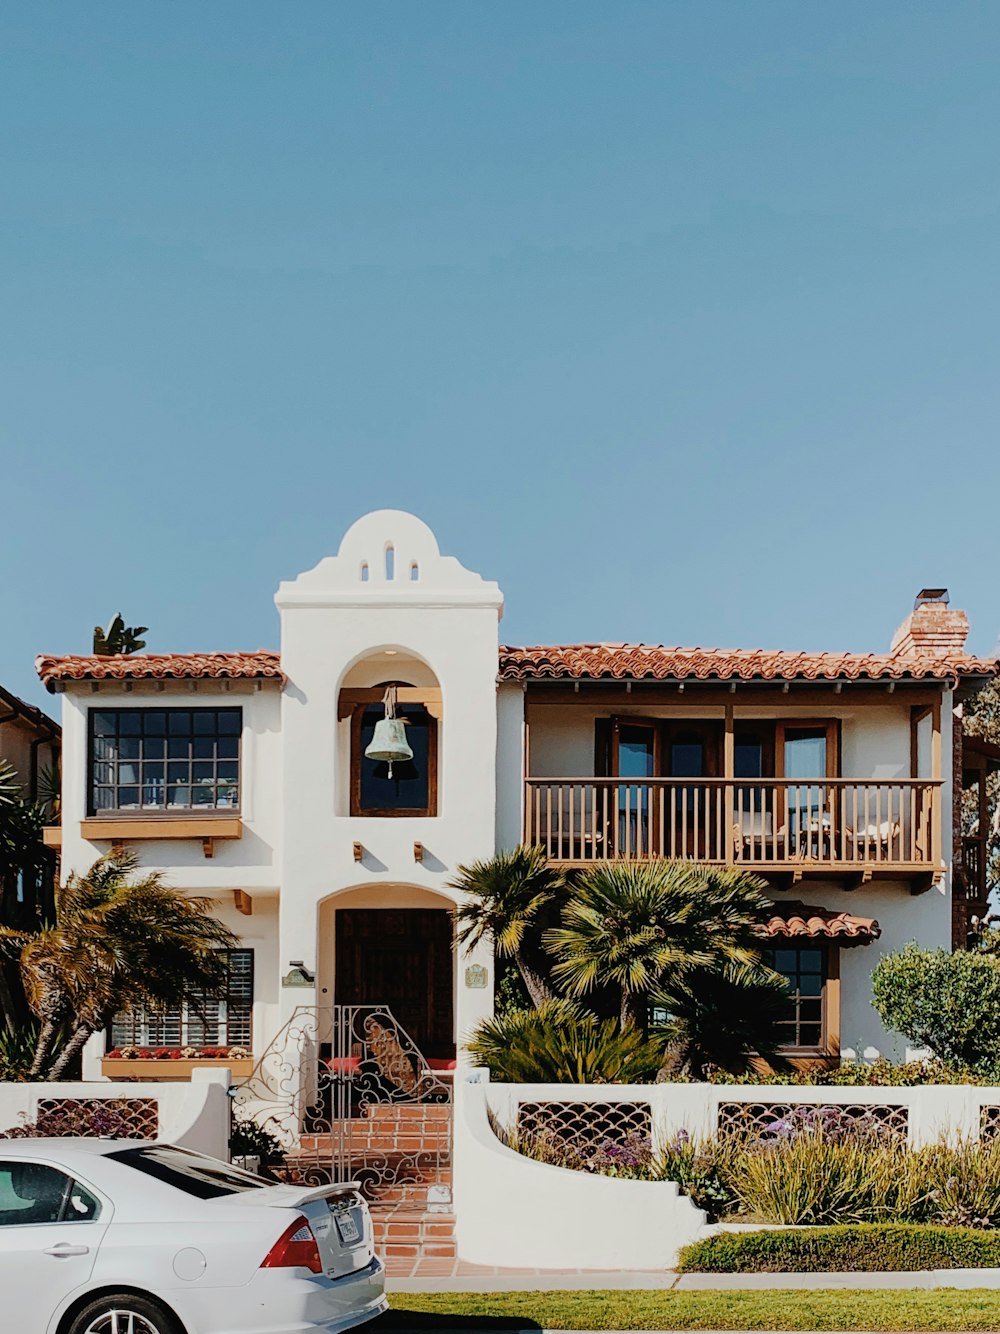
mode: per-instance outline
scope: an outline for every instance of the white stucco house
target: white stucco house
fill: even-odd
[[[569,866],[611,857],[677,856],[755,867],[773,886],[775,962],[792,983],[788,1045],[800,1057],[835,1059],[843,1052],[903,1054],[870,1007],[870,973],[880,954],[913,941],[960,947],[985,894],[976,841],[958,837],[962,699],[995,673],[997,664],[966,655],[967,620],[941,590],[924,591],[885,651],[862,654],[700,650],[621,644],[500,647],[501,589],[440,551],[431,530],[409,513],[379,510],[353,524],[335,554],[277,589],[280,652],[38,657],[38,674],[63,703],[63,822],[48,838],[60,845],[63,877],[121,841],[192,894],[209,895],[245,947],[234,960],[232,994],[208,1025],[193,1011],[110,1035],[107,1043],[245,1048],[258,1058],[298,1006],[386,1004],[437,1071],[462,1061],[462,1038],[492,1007],[493,961],[487,949],[462,958],[452,949],[452,879],[458,866],[528,840]],[[387,684],[394,682],[414,759],[394,769],[365,757]]]

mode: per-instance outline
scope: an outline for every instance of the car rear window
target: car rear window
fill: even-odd
[[[108,1157],[155,1178],[187,1194],[203,1199],[208,1199],[264,1188],[267,1182],[243,1170],[224,1163],[219,1160],[178,1147],[155,1145],[128,1149],[111,1153]]]

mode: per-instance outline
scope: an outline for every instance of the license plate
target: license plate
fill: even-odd
[[[360,1233],[356,1223],[349,1211],[335,1216],[336,1225],[342,1244],[349,1244],[360,1240]]]

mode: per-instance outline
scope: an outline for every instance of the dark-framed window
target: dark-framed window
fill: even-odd
[[[112,1047],[134,1046],[145,1047],[206,1047],[237,1046],[252,1050],[252,1009],[254,989],[254,950],[240,948],[222,952],[227,956],[228,974],[226,990],[224,996],[208,998],[198,990],[192,990],[181,1005],[158,1013],[137,1011],[116,1015],[112,1023]]]
[[[829,974],[828,948],[818,943],[798,945],[783,945],[764,952],[764,961],[786,980],[788,999],[787,1015],[780,1023],[786,1038],[782,1045],[788,1048],[815,1050],[822,1049],[824,1045],[825,992]]]
[[[393,763],[390,778],[388,762],[368,759],[364,753],[372,739],[376,723],[385,716],[384,706],[380,703],[356,709],[352,717],[351,738],[351,814],[376,817],[433,816],[437,814],[437,721],[422,704],[397,706],[396,715],[404,720],[407,742],[413,753],[412,760]]]
[[[213,809],[238,810],[240,799],[240,746],[242,709],[232,708],[169,708],[91,709],[89,719],[89,814],[96,817],[108,812],[177,811]]]

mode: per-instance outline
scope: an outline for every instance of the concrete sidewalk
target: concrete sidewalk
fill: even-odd
[[[1000,1269],[946,1269],[898,1272],[707,1274],[681,1274],[671,1271],[541,1271],[488,1270],[470,1266],[464,1273],[460,1264],[449,1274],[415,1277],[392,1277],[386,1282],[389,1294],[449,1292],[466,1293],[495,1293],[529,1291],[644,1290],[700,1291],[825,1290],[869,1290],[888,1289],[911,1290],[943,1288],[970,1289],[1000,1289]]]

